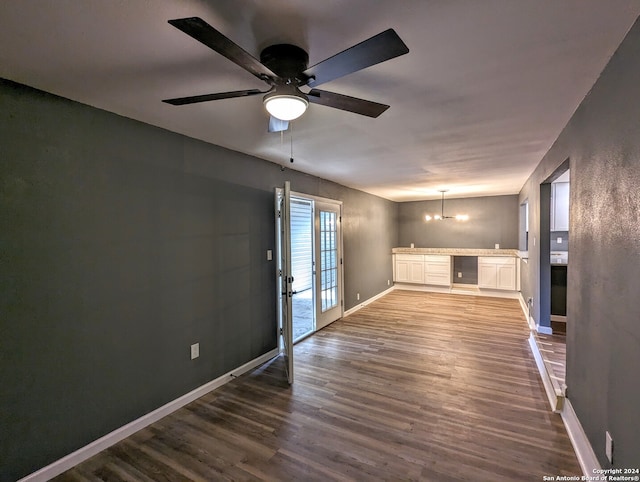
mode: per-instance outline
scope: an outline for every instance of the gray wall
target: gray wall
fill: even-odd
[[[425,214],[439,214],[441,210],[441,200],[399,203],[399,246],[408,246],[412,243],[419,247],[474,248],[493,249],[497,242],[501,249],[518,249],[518,225],[519,207],[517,194],[510,196],[499,196],[451,199],[445,198],[444,209],[445,215],[466,214],[470,216],[469,221],[461,222],[451,220],[425,222]]]
[[[392,273],[390,251],[397,243],[397,204],[263,161],[0,79],[0,425],[0,480],[14,480],[42,467],[224,373],[276,347],[275,280],[274,262],[266,261],[266,249],[274,249],[273,189],[289,180],[296,191],[344,201],[345,309],[355,306],[358,291],[364,300],[386,289]],[[189,360],[189,344],[200,342],[200,359]]]
[[[614,441],[614,467],[637,467],[640,459],[640,387],[636,368],[640,366],[640,306],[637,301],[640,294],[640,158],[640,20],[633,27],[590,92],[520,192],[520,200],[529,199],[532,234],[540,239],[540,184],[555,172],[566,159],[570,160],[571,177],[570,226],[567,304],[567,374],[568,396],[603,468],[611,466],[605,456],[605,431],[610,431]],[[530,244],[528,265],[523,265],[523,296],[536,296],[540,280],[539,245],[535,248]],[[534,316],[539,317],[539,307],[535,306]]]

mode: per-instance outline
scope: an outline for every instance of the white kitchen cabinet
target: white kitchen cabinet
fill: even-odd
[[[569,196],[570,198],[569,182],[558,182],[551,185],[551,231],[569,231]]]
[[[400,254],[396,254],[395,257],[394,281],[402,283],[415,283],[424,284],[424,255]]]
[[[478,257],[478,287],[481,288],[505,290],[516,290],[517,284],[517,278],[516,259],[513,257],[507,257],[495,256],[493,257]]]
[[[424,255],[424,283],[434,285],[451,286],[451,257],[448,255]]]

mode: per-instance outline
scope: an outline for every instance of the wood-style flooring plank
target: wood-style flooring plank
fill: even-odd
[[[61,475],[58,481],[135,480],[313,480],[540,481],[544,475],[582,475],[560,416],[549,411],[544,390],[527,342],[529,331],[517,300],[397,290],[295,345],[295,381],[293,386],[286,385],[282,358],[277,358],[210,393]]]

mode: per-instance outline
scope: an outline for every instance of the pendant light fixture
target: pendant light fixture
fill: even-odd
[[[438,190],[441,194],[441,213],[433,215],[426,214],[425,219],[426,221],[437,220],[454,219],[457,221],[468,221],[470,217],[466,214],[458,214],[454,216],[444,216],[444,194],[449,190]]]

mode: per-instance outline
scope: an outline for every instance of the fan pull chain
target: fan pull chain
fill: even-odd
[[[290,162],[292,163],[294,162],[293,147],[293,122],[291,122],[289,123],[290,135]]]

